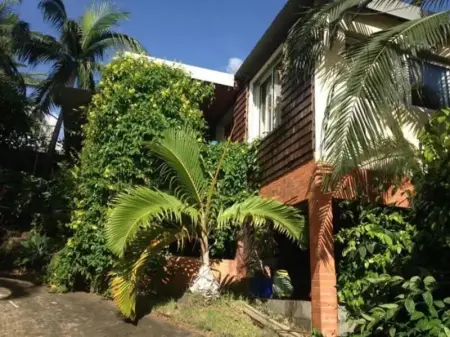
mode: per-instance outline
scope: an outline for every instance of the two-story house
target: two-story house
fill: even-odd
[[[308,207],[310,240],[309,261],[312,326],[329,336],[336,336],[338,332],[338,310],[333,235],[333,198],[351,198],[353,195],[324,194],[320,187],[320,176],[316,170],[319,159],[323,120],[330,89],[319,72],[308,81],[301,83],[285,75],[283,64],[283,45],[291,28],[298,19],[298,12],[311,2],[306,0],[288,0],[241,66],[234,75],[157,59],[152,61],[167,63],[184,68],[193,78],[215,84],[215,97],[212,104],[204,107],[205,117],[209,123],[211,139],[224,140],[233,129],[232,137],[233,141],[250,141],[261,137],[259,158],[263,176],[262,194],[292,205],[303,205]],[[355,21],[371,33],[420,16],[420,9],[409,6],[384,6],[378,5],[369,6],[368,15],[356,16]],[[425,79],[427,86],[438,95],[443,81],[448,82],[450,74],[449,69],[435,64],[431,65]],[[407,205],[402,194],[385,193],[385,202],[396,202],[403,207]],[[337,47],[329,51],[323,62],[333,63],[338,55]],[[429,107],[434,107],[431,99]]]

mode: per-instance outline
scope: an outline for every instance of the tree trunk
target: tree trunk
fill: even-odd
[[[202,217],[202,232],[200,242],[202,264],[199,271],[198,275],[193,281],[189,289],[193,293],[198,293],[202,295],[207,298],[216,298],[219,294],[219,285],[212,271],[210,263],[209,249],[207,229],[207,219],[204,217]]]
[[[45,167],[45,172],[48,176],[49,175],[51,171],[53,159],[59,135],[61,131],[62,126],[64,119],[64,107],[61,107],[59,115],[52,134],[47,153],[47,161]],[[65,85],[68,87],[73,88],[75,83],[75,77],[74,77]]]

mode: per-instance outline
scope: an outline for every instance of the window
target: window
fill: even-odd
[[[281,61],[279,61],[274,65],[269,67],[269,68],[260,78],[256,83],[254,87],[254,94],[256,106],[259,116],[259,135],[263,136],[275,129],[281,122],[281,90],[282,74],[283,70]]]
[[[424,63],[422,69],[420,78],[411,74],[413,92],[412,90],[412,103],[414,105],[435,110],[450,105],[450,69],[430,63]]]

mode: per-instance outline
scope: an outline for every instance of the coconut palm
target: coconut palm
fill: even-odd
[[[15,11],[16,6],[21,3],[19,0],[5,0],[0,3],[0,75],[4,81],[14,83],[18,90],[24,93],[25,91],[25,82],[18,69],[18,63],[16,62],[15,55],[16,40],[20,37],[23,32],[23,28],[26,24],[20,20]]]
[[[353,170],[360,168],[376,169],[383,172],[403,175],[418,163],[415,159],[415,147],[405,139],[402,128],[409,127],[415,136],[421,130],[427,119],[422,113],[413,107],[411,94],[414,89],[411,77],[421,80],[424,69],[424,60],[432,59],[449,44],[450,32],[450,21],[449,0],[415,0],[407,2],[420,8],[421,18],[400,23],[390,28],[376,32],[370,32],[354,20],[362,13],[374,15],[366,10],[369,5],[381,5],[393,9],[414,10],[404,2],[393,0],[377,0],[373,1],[353,0],[335,0],[307,9],[290,32],[287,42],[286,59],[290,70],[302,80],[309,80],[315,70],[332,89],[325,114],[321,143],[321,158],[324,163],[334,168],[328,180],[328,187],[338,183],[341,177]],[[323,62],[326,52],[331,49],[339,50],[340,61],[332,65]],[[353,44],[349,46],[349,36],[353,38]]]
[[[82,16],[76,20],[69,18],[63,0],[41,0],[37,6],[42,12],[44,19],[52,25],[57,31],[58,37],[31,32],[26,40],[22,40],[19,48],[20,56],[32,66],[43,63],[50,63],[51,67],[47,78],[36,89],[34,94],[39,105],[44,111],[48,111],[59,88],[64,87],[76,87],[89,90],[94,90],[95,84],[95,76],[101,66],[100,61],[109,55],[112,50],[130,50],[140,52],[144,51],[139,42],[125,34],[119,33],[114,31],[120,22],[128,18],[130,13],[119,10],[108,3],[104,2],[99,3],[86,10]],[[64,118],[64,111],[60,112],[49,147],[49,153],[53,153]]]
[[[123,314],[128,317],[135,317],[136,285],[145,264],[155,253],[173,242],[196,238],[200,241],[202,265],[198,277],[191,286],[191,290],[214,296],[218,288],[211,272],[208,239],[208,235],[214,226],[222,227],[228,225],[241,226],[245,225],[259,227],[271,224],[275,230],[298,242],[303,243],[304,218],[294,208],[277,201],[253,196],[226,209],[219,209],[216,187],[219,171],[226,154],[225,149],[215,174],[207,175],[202,166],[200,145],[194,132],[186,130],[168,130],[163,133],[161,141],[150,143],[150,150],[163,161],[162,173],[168,180],[171,194],[145,187],[138,187],[120,194],[114,202],[106,226],[107,245],[114,254],[124,260],[122,267],[112,282],[112,294],[116,304]]]

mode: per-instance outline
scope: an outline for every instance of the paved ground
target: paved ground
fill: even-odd
[[[75,337],[119,336],[142,337],[193,337],[197,335],[172,326],[153,317],[148,316],[140,320],[137,326],[124,322],[119,318],[112,302],[88,293],[74,293],[61,295],[48,293],[44,288],[35,286],[27,282],[4,278],[0,278],[0,337],[6,336],[23,337],[27,336],[42,337],[58,337],[62,336]]]

